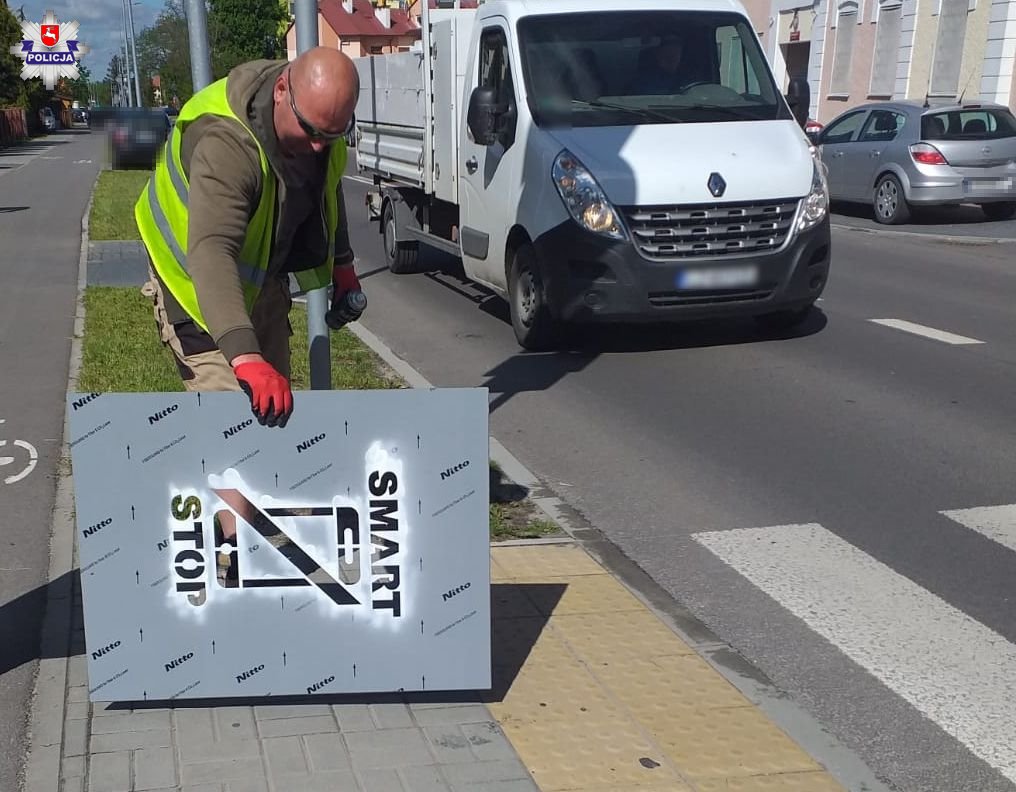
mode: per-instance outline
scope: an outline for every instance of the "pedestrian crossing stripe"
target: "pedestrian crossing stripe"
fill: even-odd
[[[981,507],[940,512],[945,516],[959,523],[969,529],[979,533],[1011,550],[1016,551],[1016,505],[1003,505],[999,506]]]
[[[692,537],[940,727],[1011,781],[1016,782],[1016,720],[1012,716],[1012,701],[1016,700],[1016,647],[1005,638],[816,523],[698,533]],[[997,526],[999,513],[971,512],[959,516],[1000,536],[1016,536]]]

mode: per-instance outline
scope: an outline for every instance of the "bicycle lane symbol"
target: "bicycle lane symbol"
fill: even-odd
[[[18,473],[9,475],[3,479],[3,483],[9,485],[14,484],[25,478],[33,471],[37,464],[38,458],[38,453],[34,446],[26,441],[18,439],[12,441],[12,446],[20,448],[27,452],[29,459],[28,463],[25,468]],[[0,468],[16,463],[16,457],[0,455]],[[0,449],[7,445],[8,440],[0,440]],[[0,425],[4,424],[6,420],[0,419]]]

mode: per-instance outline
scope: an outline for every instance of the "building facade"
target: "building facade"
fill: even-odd
[[[394,0],[329,0],[318,0],[318,41],[320,45],[339,49],[351,58],[408,50],[414,42],[420,38],[419,26],[403,4]],[[295,26],[291,23],[286,35],[289,60],[293,60],[297,54]]]
[[[811,117],[825,124],[845,109],[873,100],[907,99],[935,104],[956,101],[991,101],[1013,107],[1016,97],[1013,75],[1016,58],[1016,0],[816,0],[810,4],[802,0],[742,0],[758,33],[777,78],[785,87],[792,76],[807,77],[811,90]]]

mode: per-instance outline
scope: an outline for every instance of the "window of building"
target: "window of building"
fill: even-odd
[[[902,25],[902,6],[898,4],[883,4],[879,11],[870,88],[870,96],[890,98],[894,94],[898,60],[898,51]]]
[[[830,93],[837,95],[848,95],[850,90],[850,72],[854,32],[857,25],[858,14],[856,6],[848,6],[841,9],[838,16],[833,63],[830,86]]]
[[[938,22],[938,31],[929,92],[934,95],[955,97],[959,91],[958,88],[969,5],[969,0],[942,0]]]

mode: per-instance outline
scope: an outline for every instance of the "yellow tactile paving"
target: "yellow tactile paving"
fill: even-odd
[[[696,789],[700,792],[842,792],[842,788],[824,772],[801,773],[712,780],[698,783]]]
[[[502,698],[489,706],[543,792],[588,791],[604,792],[842,792],[842,788],[803,751],[612,576],[576,545],[542,545],[492,548],[495,675]]]
[[[509,579],[520,580],[541,580],[551,577],[586,575],[606,575],[606,571],[581,549],[573,545],[532,545],[524,546],[492,548],[491,555],[494,562],[502,569]]]

